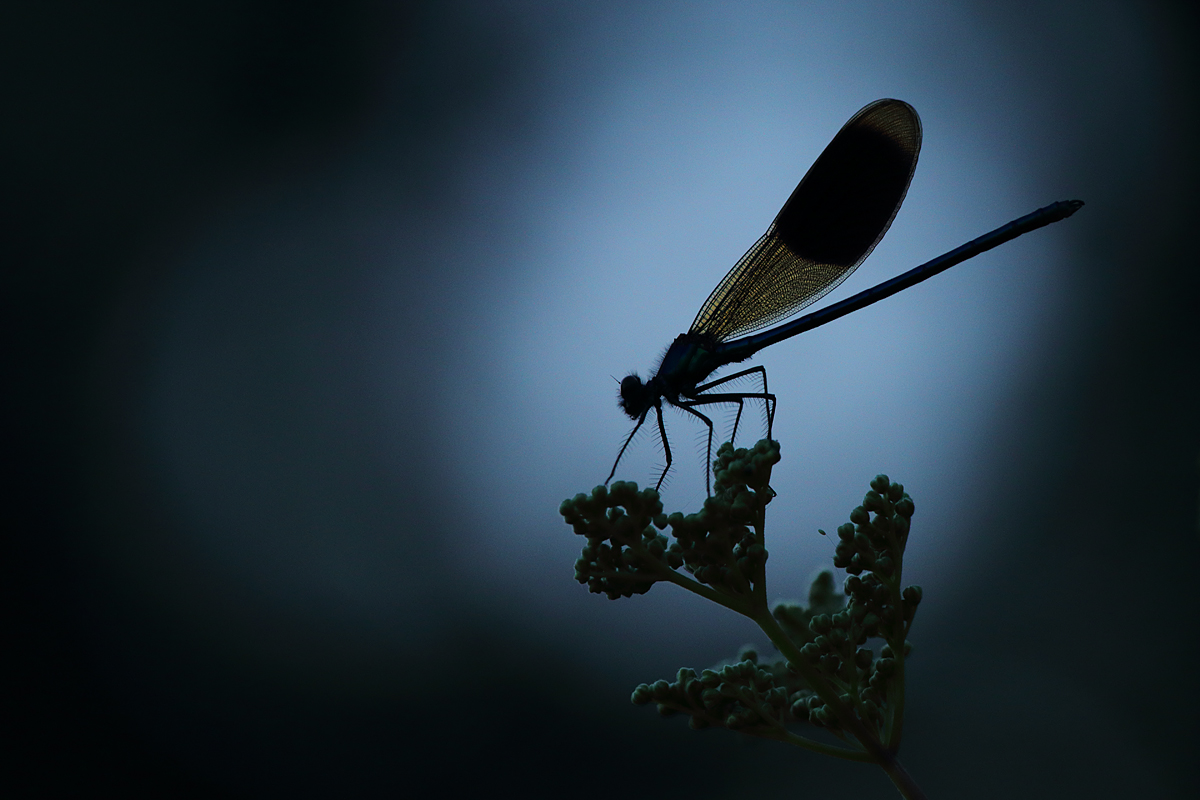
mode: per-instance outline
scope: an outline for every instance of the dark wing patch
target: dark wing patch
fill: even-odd
[[[883,99],[866,106],[847,122],[805,175],[762,238],[740,259],[707,299],[692,325],[691,333],[704,333],[722,341],[772,325],[821,298],[847,278],[883,238],[904,199],[916,165],[921,143],[921,125],[915,110],[903,101]]]

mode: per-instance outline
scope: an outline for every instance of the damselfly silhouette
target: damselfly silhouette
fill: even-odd
[[[1057,202],[1011,222],[903,274],[828,307],[759,333],[752,333],[789,317],[837,287],[862,263],[886,233],[904,199],[917,162],[921,144],[921,123],[915,110],[902,100],[882,99],[865,106],[845,124],[802,179],[764,235],[739,260],[704,303],[688,332],[678,336],[664,355],[654,376],[645,382],[635,373],[621,380],[619,406],[637,423],[623,444],[605,484],[610,481],[635,434],[653,409],[667,461],[655,487],[660,488],[673,462],[662,414],[663,401],[697,418],[707,426],[706,492],[712,458],[713,421],[698,408],[718,404],[737,405],[731,439],[735,437],[747,399],[765,403],[768,438],[772,429],[777,397],[768,390],[765,367],[757,366],[705,383],[718,368],[748,359],[760,349],[826,323],[885,298],[1020,235],[1070,216],[1084,204],[1077,200]],[[762,392],[719,391],[722,386],[757,374]]]

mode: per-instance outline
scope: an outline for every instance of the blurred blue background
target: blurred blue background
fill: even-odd
[[[904,98],[922,114],[925,146],[905,205],[877,251],[828,301],[848,296],[1051,201],[1081,197],[1084,210],[878,305],[760,353],[779,403],[775,433],[783,447],[768,526],[770,596],[796,600],[833,553],[828,537],[881,470],[905,484],[918,505],[905,577],[922,585],[903,760],[931,797],[1191,797],[1196,788],[1195,600],[1188,569],[1200,555],[1200,381],[1196,369],[1196,13],[1185,3],[296,3],[4,5],[3,250],[6,430],[6,785],[32,795],[147,790],[170,796],[393,796],[406,790],[458,795],[504,784],[530,797],[896,797],[881,772],[715,731],[699,735],[628,702],[634,684],[713,664],[763,636],[730,614],[667,586],[619,603],[589,594],[571,578],[581,543],[556,513],[560,500],[602,482],[631,423],[617,410],[615,377],[651,369],[727,270],[761,234],[816,156],[853,112],[878,97]],[[700,430],[679,414],[668,417],[678,468],[663,494],[668,510],[695,510],[703,496]],[[651,483],[663,455],[642,435],[617,477]]]

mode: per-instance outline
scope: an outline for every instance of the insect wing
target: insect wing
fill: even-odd
[[[832,291],[856,269],[884,236],[903,201],[916,166],[921,144],[921,125],[916,111],[904,101],[884,99],[865,106],[844,125],[797,186],[767,231],[734,266],[704,303],[689,331],[724,341],[782,321]]]

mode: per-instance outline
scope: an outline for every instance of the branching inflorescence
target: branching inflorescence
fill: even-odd
[[[911,648],[906,639],[921,595],[920,586],[901,587],[903,555],[915,506],[903,487],[881,474],[873,479],[863,501],[837,530],[834,566],[850,574],[838,592],[831,571],[821,572],[810,588],[807,606],[782,602],[769,609],[766,592],[765,508],[776,495],[769,485],[772,467],[780,460],[778,442],[764,439],[748,450],[722,445],[714,462],[715,490],[698,514],[665,514],[657,491],[622,481],[564,501],[559,513],[587,541],[576,564],[576,580],[611,599],[646,593],[655,583],[667,580],[754,620],[776,648],[779,657],[765,661],[755,649],[743,649],[734,663],[701,671],[681,668],[673,680],[638,685],[631,696],[635,705],[654,703],[662,715],[687,714],[694,729],[721,727],[758,737],[774,739],[837,757],[880,764],[905,797],[924,797],[895,758],[903,732],[904,660]],[[838,743],[796,733],[804,728],[826,730]]]

